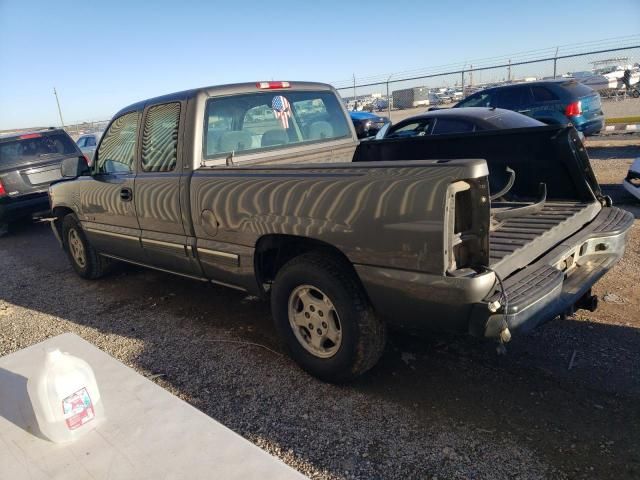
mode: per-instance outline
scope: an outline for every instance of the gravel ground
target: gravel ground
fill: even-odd
[[[124,267],[101,281],[84,281],[75,275],[45,224],[22,224],[0,242],[0,356],[64,332],[74,332],[144,375],[162,374],[154,381],[313,479],[442,478],[505,479],[568,478],[639,478],[640,384],[640,320],[638,316],[640,271],[640,225],[636,221],[625,258],[598,285],[595,292],[608,299],[598,311],[548,323],[529,336],[513,340],[506,356],[497,356],[493,345],[468,338],[391,336],[389,345],[378,366],[355,384],[344,386],[325,385],[302,372],[285,356],[272,328],[268,305],[237,292],[143,269]],[[611,145],[590,141],[594,167],[602,183],[628,201],[616,188],[632,158],[640,155],[639,141]],[[626,207],[639,216],[640,208],[629,203]]]

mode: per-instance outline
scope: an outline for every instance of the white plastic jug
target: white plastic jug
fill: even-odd
[[[99,391],[93,371],[87,362],[55,348],[46,350],[44,361],[36,373],[27,380],[27,389],[40,430],[47,438],[56,443],[69,442],[74,440],[96,427],[104,417],[104,410]]]

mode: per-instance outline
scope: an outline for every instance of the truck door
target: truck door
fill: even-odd
[[[136,214],[134,199],[135,161],[140,112],[134,111],[122,115],[112,121],[101,142],[94,159],[94,168],[91,179],[81,184],[80,193],[80,202],[84,216],[83,227],[90,241],[99,252],[133,261],[141,261],[143,256],[140,240],[140,230]]]
[[[201,277],[201,270],[187,241],[187,233],[183,225],[183,214],[180,198],[182,163],[182,147],[179,139],[184,123],[184,102],[177,101],[168,103],[149,105],[145,108],[141,141],[141,152],[137,175],[135,181],[137,215],[141,230],[141,242],[147,264],[156,267],[187,275]]]

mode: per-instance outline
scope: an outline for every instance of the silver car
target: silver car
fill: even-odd
[[[81,135],[76,141],[78,146],[82,152],[87,157],[89,165],[91,166],[93,162],[93,157],[99,141],[102,136],[104,132],[100,131]]]

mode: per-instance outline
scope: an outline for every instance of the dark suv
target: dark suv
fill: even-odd
[[[548,124],[561,124],[572,123],[575,128],[586,136],[596,134],[604,128],[604,117],[599,94],[590,88],[574,80],[555,80],[521,83],[490,88],[477,92],[458,103],[453,107],[495,107],[517,111]]]
[[[43,213],[47,214],[49,210],[48,189],[51,182],[60,178],[60,164],[64,158],[83,156],[75,143],[63,129],[49,129],[0,137],[0,235],[6,233],[10,222]]]

